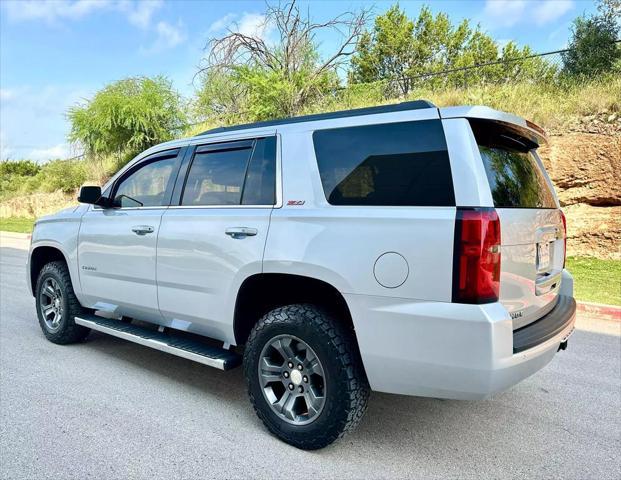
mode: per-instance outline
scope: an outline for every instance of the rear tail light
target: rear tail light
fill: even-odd
[[[561,209],[560,211],[563,225],[564,229],[564,255],[563,268],[565,268],[567,253],[567,230],[566,219],[565,215]]]
[[[458,208],[456,217],[453,268],[453,302],[460,303],[476,304],[489,303],[498,301],[500,286],[500,265],[501,257],[500,250],[501,238],[500,223],[497,213],[494,208]]]

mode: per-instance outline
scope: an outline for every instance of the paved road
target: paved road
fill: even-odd
[[[0,256],[1,289],[0,356],[0,478],[58,479],[117,478],[301,478],[621,478],[621,394],[620,323],[581,318],[568,350],[559,354],[547,368],[505,393],[486,401],[466,402],[372,394],[368,414],[357,431],[332,446],[317,452],[301,452],[271,437],[249,407],[240,369],[226,373],[94,332],[85,344],[61,347],[47,342],[40,332],[24,278],[25,253],[22,242],[3,240]]]

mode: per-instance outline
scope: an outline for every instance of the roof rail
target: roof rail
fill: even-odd
[[[395,104],[385,105],[332,112],[279,119],[238,125],[226,127],[219,127],[208,130],[199,134],[202,135],[227,132],[260,127],[266,127],[287,124],[298,123],[329,119],[333,119],[367,115],[402,111],[423,109],[430,108],[437,108],[434,104],[426,100],[416,100]]]

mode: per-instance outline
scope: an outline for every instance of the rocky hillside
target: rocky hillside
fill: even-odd
[[[568,255],[588,255],[602,258],[621,259],[621,120],[616,113],[600,112],[599,114],[586,117],[562,129],[549,132],[550,144],[540,150],[544,163],[555,185],[568,222]]]

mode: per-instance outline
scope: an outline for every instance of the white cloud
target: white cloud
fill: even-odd
[[[157,24],[156,29],[158,36],[158,40],[161,40],[166,47],[171,48],[181,43],[185,40],[185,33],[182,31],[183,25],[180,21],[176,27],[164,21],[161,21]]]
[[[526,7],[526,0],[487,0],[484,9],[483,16],[487,19],[488,23],[492,23],[495,27],[510,27],[520,22],[524,14]]]
[[[533,23],[539,26],[547,24],[562,16],[574,7],[574,0],[486,0],[485,6],[482,15],[482,19],[486,26],[491,29],[496,29],[510,27],[522,23]]]
[[[21,1],[8,1],[4,3],[9,19],[17,21],[38,20],[43,20],[53,24],[61,19],[77,19],[85,16],[97,10],[108,8],[111,3],[107,0],[77,0],[73,1],[67,0],[46,1],[36,0],[25,0]]]
[[[62,143],[46,148],[40,148],[32,149],[25,157],[36,162],[42,162],[47,160],[56,159],[66,159],[71,157],[71,148],[66,143]]]
[[[149,47],[141,47],[141,53],[147,54],[156,53],[168,49],[173,48],[186,41],[187,37],[183,23],[179,20],[176,26],[164,21],[157,22],[155,29],[157,36],[153,44]]]
[[[244,13],[237,26],[237,31],[243,35],[255,37],[264,38],[269,34],[272,28],[266,21],[265,15],[253,13]]]
[[[149,28],[154,13],[163,6],[163,0],[142,0],[135,3],[125,0],[119,3],[119,9],[125,13],[126,13],[128,21],[133,25],[143,29]]]
[[[2,88],[0,88],[0,101],[6,102],[14,98],[16,94],[14,90]]]
[[[108,10],[122,13],[127,19],[129,23],[142,29],[146,29],[150,27],[154,13],[163,6],[163,0],[5,0],[2,4],[7,13],[9,20],[16,21],[31,21],[42,20],[50,24],[57,24],[64,20],[77,20],[98,11]]]
[[[68,108],[77,102],[92,95],[92,90],[69,85],[64,86],[52,85],[41,87],[24,86],[11,86],[7,90],[12,91],[12,99],[7,102],[3,101],[0,111],[1,139],[1,151],[0,158],[31,158],[31,155],[40,161],[52,158],[66,158],[72,156],[70,151],[66,144],[66,136],[70,127],[65,114]]]
[[[223,31],[229,27],[233,22],[237,15],[233,13],[230,13],[222,17],[211,24],[208,29],[208,33],[218,33]]]
[[[535,23],[540,26],[555,20],[563,15],[573,8],[573,0],[547,0],[532,6],[534,7],[532,12]]]
[[[213,22],[209,27],[207,33],[212,34],[222,33],[226,31],[238,32],[244,35],[260,38],[265,40],[268,39],[274,28],[266,19],[265,15],[258,13],[251,13],[245,12],[240,16],[234,13],[230,13]]]

